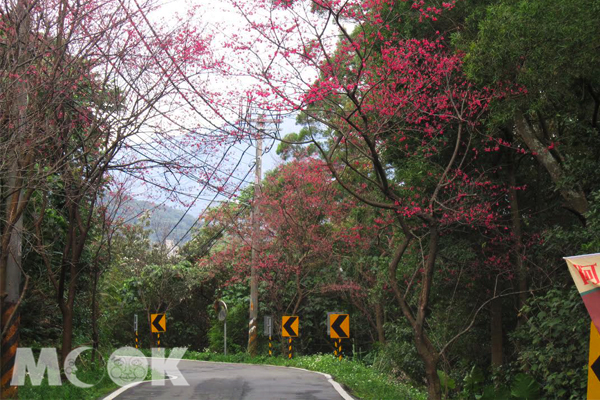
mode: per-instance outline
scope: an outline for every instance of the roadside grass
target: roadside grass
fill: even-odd
[[[79,366],[74,375],[82,382],[94,385],[89,388],[82,388],[72,384],[67,378],[61,377],[62,384],[58,386],[51,386],[48,382],[47,374],[45,374],[41,384],[34,386],[29,378],[25,378],[25,385],[19,387],[18,395],[20,400],[59,400],[63,399],[68,400],[93,400],[102,398],[120,387],[109,378],[105,363],[100,364]],[[149,368],[145,380],[152,380],[152,370]],[[125,367],[124,372],[130,371],[131,367]]]
[[[424,400],[428,397],[424,391],[409,384],[398,382],[391,377],[377,371],[371,367],[360,362],[347,359],[340,360],[329,354],[322,354],[302,356],[298,356],[290,360],[283,357],[274,357],[262,356],[252,357],[243,353],[227,355],[212,353],[187,351],[183,358],[192,360],[234,363],[261,364],[301,368],[313,371],[326,373],[332,376],[334,380],[343,385],[351,395],[361,399],[370,399],[385,400],[389,399],[416,400]]]

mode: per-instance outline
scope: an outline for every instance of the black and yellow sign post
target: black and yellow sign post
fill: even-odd
[[[593,322],[591,323],[590,334],[589,360],[588,367],[588,375],[587,398],[589,400],[600,400],[600,335]]]
[[[264,319],[264,335],[269,337],[269,356],[272,356],[272,338],[273,330],[272,317],[270,316],[265,316]]]
[[[282,337],[288,337],[288,358],[291,359],[293,355],[292,340],[293,337],[298,337],[299,329],[299,317],[295,316],[282,316]]]
[[[338,359],[342,361],[342,339],[349,338],[350,336],[350,332],[349,323],[350,319],[348,314],[336,314],[332,313],[328,315],[328,330],[331,338],[337,340],[334,340],[334,355],[340,358]]]
[[[136,314],[134,314],[134,322],[135,340],[135,348],[138,349],[139,347],[138,327],[138,315]]]
[[[157,347],[160,348],[160,333],[165,332],[166,332],[166,315],[167,314],[164,313],[160,314],[151,314],[151,329],[152,333],[157,333]]]

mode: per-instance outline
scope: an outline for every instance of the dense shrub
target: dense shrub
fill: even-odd
[[[516,329],[510,336],[511,340],[518,343],[520,349],[517,361],[520,369],[531,376],[542,385],[543,392],[547,398],[581,399],[585,398],[587,379],[588,332],[590,324],[590,320],[580,296],[573,285],[568,285],[567,288],[555,288],[542,295],[530,298],[526,305],[522,310],[528,317],[527,322]]]

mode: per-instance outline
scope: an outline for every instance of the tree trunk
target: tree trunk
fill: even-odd
[[[439,359],[439,354],[429,339],[425,331],[425,325],[430,293],[434,274],[435,266],[438,250],[438,245],[439,235],[437,223],[430,221],[430,238],[429,249],[426,262],[425,269],[422,274],[421,291],[417,308],[417,313],[413,327],[415,334],[415,339],[418,351],[425,364],[428,388],[428,399],[435,400],[441,399],[441,389],[440,380],[437,371],[437,367]]]
[[[98,267],[96,266],[93,273],[93,281],[91,306],[92,312],[92,335],[93,351],[91,360],[93,364],[94,363],[97,349],[98,351],[99,343],[98,320],[99,314],[97,296],[97,289],[99,277],[100,273]]]
[[[61,359],[61,365],[65,368],[64,363],[67,357],[70,352],[72,347],[73,325],[73,309],[72,304],[67,304],[63,307],[61,307],[63,322],[62,326],[63,328],[62,336]]]
[[[439,377],[437,374],[437,368],[432,365],[426,367],[426,373],[428,385],[428,400],[440,400],[442,395],[440,382]]]
[[[383,306],[380,301],[375,304],[375,311],[376,327],[378,339],[378,343],[385,344],[386,341],[385,336],[384,327],[383,329],[384,321],[384,313]]]
[[[401,222],[406,237],[404,241],[397,249],[388,267],[388,278],[400,308],[411,326],[413,330],[416,349],[425,366],[428,391],[428,398],[431,400],[440,400],[442,395],[441,390],[440,380],[437,374],[437,367],[439,360],[439,354],[429,339],[424,329],[429,296],[434,274],[434,270],[438,249],[438,244],[439,236],[436,222],[430,221],[430,234],[431,236],[426,264],[422,274],[421,291],[418,297],[417,312],[415,315],[406,300],[398,285],[396,274],[398,265],[409,245],[412,235],[405,225]]]
[[[438,360],[437,356],[432,355],[426,350],[426,346],[423,345],[419,346],[418,344],[417,348],[422,347],[425,352],[418,351],[421,357],[425,363],[425,369],[427,382],[428,400],[441,400],[442,395],[440,379],[437,373],[437,368]]]
[[[63,319],[63,324],[61,355],[61,362],[64,363],[68,354],[72,349],[73,323],[74,304],[76,292],[76,284],[78,273],[77,263],[81,256],[82,246],[82,242],[78,242],[74,231],[72,213],[72,208],[69,221],[71,226],[68,232],[67,241],[63,250],[63,259],[61,265],[61,275],[59,289],[57,294],[57,298]],[[68,289],[66,292],[66,300],[64,299],[65,295],[65,286],[67,286],[67,267],[69,271]]]
[[[519,310],[524,306],[527,299],[527,270],[524,261],[522,233],[522,228],[520,216],[520,209],[516,189],[516,169],[514,156],[512,155],[509,166],[509,199],[511,211],[511,220],[515,252],[514,261],[518,279],[519,302],[518,306]],[[519,325],[523,322],[523,318],[519,318]]]
[[[586,197],[583,191],[576,184],[570,187],[565,186],[563,182],[564,172],[559,160],[557,160],[538,136],[533,128],[521,112],[517,112],[515,118],[516,132],[526,144],[530,151],[534,153],[537,160],[546,169],[555,185],[560,188],[559,191],[565,202],[564,207],[576,214],[585,226],[585,219],[584,214],[589,210],[589,205]]]
[[[493,367],[500,367],[503,363],[503,339],[502,316],[502,299],[498,298],[491,302],[491,362]]]

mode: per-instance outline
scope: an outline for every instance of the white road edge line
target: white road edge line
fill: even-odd
[[[327,380],[344,400],[356,400],[346,392],[339,383],[334,380],[331,375],[317,371],[313,371],[301,368],[264,364],[235,363],[216,361],[208,361],[185,359],[180,359],[172,358],[172,360],[185,361],[190,361],[204,363],[216,363],[231,364],[254,365],[259,365],[271,367],[288,368],[319,374],[324,376]],[[112,393],[102,400],[114,400],[118,396],[130,388],[145,382],[152,382],[153,380],[134,382],[123,387]],[[178,376],[171,376],[167,375],[169,379],[176,379]],[[148,358],[158,358],[156,357],[145,357]],[[133,357],[131,356],[122,356],[125,357]],[[160,380],[166,380],[165,378]]]
[[[311,372],[323,375],[334,388],[340,395],[344,400],[354,400],[354,398],[347,393],[342,387],[339,383],[334,380],[333,379],[331,375],[317,371],[313,371],[301,368],[293,367],[284,367],[286,368],[290,368],[304,371]]]

